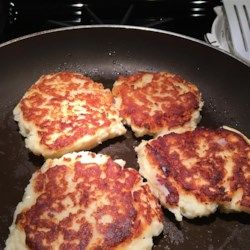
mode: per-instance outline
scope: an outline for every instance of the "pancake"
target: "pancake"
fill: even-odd
[[[6,250],[41,249],[151,249],[153,244],[152,237],[160,234],[163,228],[161,211],[159,203],[139,174],[135,169],[121,167],[126,163],[121,160],[112,160],[109,156],[87,152],[69,153],[58,159],[48,159],[39,171],[34,173],[26,190],[22,201],[18,205],[15,211],[13,223],[10,228],[10,233],[6,243]]]
[[[201,94],[196,86],[177,75],[164,72],[141,72],[128,76],[121,76],[114,84],[112,92],[116,100],[116,105],[125,124],[129,125],[137,137],[148,135],[156,136],[173,132],[181,133],[195,129],[197,124],[201,120],[200,111],[203,105],[203,102],[201,98]]]
[[[173,133],[156,138],[147,142],[143,141],[136,149],[138,156],[138,162],[140,166],[139,172],[146,178],[154,193],[160,200],[161,204],[175,215],[177,220],[181,221],[183,216],[187,218],[192,218],[206,216],[215,212],[218,207],[223,212],[243,212],[250,213],[250,142],[245,136],[236,130],[225,127],[215,130],[204,128],[198,128],[191,132],[187,132],[180,134]]]
[[[78,73],[64,72],[60,72],[55,74],[44,75],[34,84],[30,88],[25,94],[14,110],[14,118],[18,123],[20,129],[20,133],[25,137],[25,144],[35,155],[42,155],[46,158],[50,158],[59,157],[68,152],[91,149],[105,140],[125,134],[126,130],[122,123],[118,113],[113,104],[114,100],[110,89],[104,89],[103,85],[95,82],[89,78]]]

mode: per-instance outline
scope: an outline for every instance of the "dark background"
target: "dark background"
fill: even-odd
[[[123,0],[103,1],[91,0],[87,1],[81,0],[6,0],[0,0],[0,42],[2,42],[21,36],[43,30],[68,26],[84,25],[91,24],[121,24],[152,27],[182,34],[204,40],[204,35],[211,30],[212,23],[215,17],[214,7],[222,4],[220,0],[157,0],[153,1],[145,0]]]

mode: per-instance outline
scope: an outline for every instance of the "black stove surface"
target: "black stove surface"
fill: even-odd
[[[215,15],[213,8],[221,4],[221,0],[131,0],[109,1],[103,1],[91,0],[87,1],[81,0],[24,0],[20,1],[16,0],[0,0],[0,42],[2,42],[28,34],[44,30],[62,27],[82,25],[103,24],[118,24],[131,25],[155,28],[178,33],[199,39],[204,41],[204,34],[210,31]]]

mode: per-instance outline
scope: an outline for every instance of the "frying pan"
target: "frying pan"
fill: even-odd
[[[114,81],[119,75],[129,74],[138,71],[169,71],[181,75],[186,79],[197,84],[201,91],[205,102],[200,126],[213,127],[228,125],[241,131],[249,137],[250,133],[249,95],[250,73],[249,67],[233,57],[196,40],[172,33],[152,29],[124,26],[85,26],[74,28],[67,28],[39,33],[21,38],[4,44],[0,48],[0,161],[0,196],[1,200],[0,211],[0,226],[1,238],[0,247],[4,248],[4,243],[9,233],[8,228],[12,222],[13,213],[17,204],[22,198],[24,190],[33,172],[42,165],[43,159],[32,154],[24,146],[24,141],[18,132],[17,124],[13,121],[12,110],[29,86],[38,79],[39,75],[66,70],[83,73],[111,88]],[[172,214],[165,210],[164,232],[158,237],[154,239],[155,244],[154,249],[249,249],[250,241],[250,216],[244,213],[232,214],[224,214],[216,213],[208,217],[191,220],[185,219],[177,224]],[[127,166],[138,168],[133,148],[140,142],[129,130],[125,136],[110,140],[97,147],[94,151],[109,154],[115,158],[121,158],[127,161]]]

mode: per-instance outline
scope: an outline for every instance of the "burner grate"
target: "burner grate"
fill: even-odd
[[[216,5],[221,4],[221,0],[158,0],[152,1],[148,0],[106,1],[88,0],[90,1],[72,0],[63,1],[56,0],[52,1],[48,0],[25,0],[21,1],[15,0],[10,0],[8,8],[8,24],[5,30],[5,38],[7,39],[38,31],[54,28],[81,25],[104,24],[117,24],[150,27],[166,30],[179,33],[197,38],[202,39],[204,34],[210,31],[211,26],[215,16],[213,9]]]

